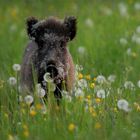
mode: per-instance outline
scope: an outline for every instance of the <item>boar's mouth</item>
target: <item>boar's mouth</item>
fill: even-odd
[[[58,67],[54,64],[53,63],[49,63],[48,65],[47,63],[47,69],[46,70],[49,74],[50,72],[50,77],[53,79],[55,84],[60,84],[64,79],[64,68],[62,66],[58,66]]]
[[[58,73],[58,70],[55,65],[51,64],[50,63],[47,67],[47,72],[50,73],[51,78],[55,79],[53,78],[57,77]]]

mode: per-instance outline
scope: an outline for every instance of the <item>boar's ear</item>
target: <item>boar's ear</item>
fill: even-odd
[[[71,41],[74,37],[75,37],[77,28],[76,26],[77,22],[76,18],[73,16],[69,16],[71,17],[66,17],[64,21],[64,24],[66,28],[66,36],[68,36]]]
[[[26,22],[27,26],[27,32],[29,36],[29,37],[34,38],[35,38],[36,34],[35,29],[33,27],[38,21],[39,20],[34,17],[28,17]]]

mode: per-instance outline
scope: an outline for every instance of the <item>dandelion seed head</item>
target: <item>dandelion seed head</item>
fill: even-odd
[[[81,96],[79,97],[84,96],[84,91],[80,88],[76,88],[75,91],[75,96],[77,97]]]
[[[83,70],[83,66],[81,65],[76,64],[75,67],[76,71],[82,71]]]
[[[45,81],[50,83],[54,81],[53,80],[50,76],[50,73],[46,72],[48,73],[45,73],[43,77]]]
[[[66,90],[62,90],[61,95],[62,93],[62,96],[68,95],[68,92]]]
[[[16,85],[17,81],[15,77],[11,77],[8,79],[8,83],[13,86]]]
[[[140,27],[139,25],[136,29],[136,31],[139,35],[140,31]]]
[[[12,24],[10,27],[10,31],[12,32],[16,32],[17,30],[17,25],[16,24]]]
[[[128,48],[126,52],[128,56],[131,56],[132,52],[131,48]]]
[[[72,97],[69,95],[65,95],[65,99],[69,102],[73,101],[72,100]]]
[[[103,14],[107,16],[111,16],[112,14],[112,10],[111,9],[107,7],[103,7],[101,10]]]
[[[127,40],[124,38],[120,38],[120,44],[124,46],[128,44]]]
[[[140,79],[137,83],[137,85],[140,89]]]
[[[81,55],[85,54],[86,50],[84,46],[80,46],[80,48],[79,46],[77,50],[80,55]]]
[[[84,79],[80,79],[78,82],[78,87],[83,88],[81,89],[87,88],[88,84],[87,86],[87,81]]]
[[[21,69],[21,68],[20,64],[14,64],[13,66],[13,70],[16,71],[20,71]]]
[[[97,91],[97,97],[100,98],[105,98],[105,91],[102,89],[101,89]]]
[[[135,40],[136,44],[139,45],[140,45],[140,37],[136,37]]]
[[[96,81],[100,84],[102,84],[106,82],[106,78],[102,75],[98,75],[100,76],[97,76]]]
[[[93,23],[92,19],[88,18],[85,20],[85,22],[86,26],[91,27],[89,28],[93,27]]]
[[[135,89],[135,85],[130,81],[126,81],[124,84],[124,88],[127,89],[134,90]]]
[[[120,14],[122,17],[128,17],[128,13],[126,4],[121,2],[121,4],[120,2],[118,6]]]
[[[133,139],[137,138],[137,136],[138,136],[136,132],[133,132],[131,135],[132,140]]]
[[[112,83],[115,82],[116,76],[115,75],[111,75],[108,77],[108,81]]]
[[[45,95],[46,94],[44,89],[42,88],[41,88],[36,92],[38,93],[38,97],[43,98]]]
[[[140,10],[140,2],[136,2],[134,5],[134,9],[138,11]]]
[[[118,99],[117,105],[119,109],[125,111],[125,112],[129,112],[131,109],[129,107],[129,103],[124,99],[120,99],[119,101]]]
[[[26,104],[29,105],[33,102],[33,97],[31,95],[27,95],[27,97],[26,95],[24,99]]]

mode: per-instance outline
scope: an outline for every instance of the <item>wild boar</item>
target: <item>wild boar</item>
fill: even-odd
[[[56,86],[56,88],[54,92],[54,94],[56,98],[60,98],[62,97],[61,93],[62,89],[62,84],[65,83],[66,90],[69,91],[72,89],[74,83],[75,77],[75,71],[72,57],[67,47],[67,43],[72,40],[73,40],[76,35],[76,30],[77,30],[76,26],[77,22],[75,17],[71,16],[66,18],[62,21],[53,17],[44,20],[40,20],[40,21],[34,17],[29,17],[27,20],[27,32],[30,39],[30,41],[27,46],[23,57],[23,61],[21,67],[21,89],[23,93],[33,94],[35,84],[34,79],[34,77],[36,77],[37,83],[41,83],[42,88],[46,89],[43,83],[44,81],[43,77],[46,72],[50,73],[51,78],[53,79]],[[47,95],[47,90],[46,92],[46,97]]]

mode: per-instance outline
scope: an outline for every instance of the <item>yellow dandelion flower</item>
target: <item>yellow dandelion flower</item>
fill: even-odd
[[[94,117],[98,116],[97,115],[97,114],[94,110],[92,113],[93,118]]]
[[[0,89],[3,88],[4,84],[4,81],[2,80],[0,80]]]
[[[29,137],[29,131],[27,130],[26,129],[23,133],[23,134],[25,137]]]
[[[88,99],[86,101],[88,105],[92,105],[91,104],[92,101]]]
[[[28,127],[25,123],[23,126],[23,129],[28,130]]]
[[[86,75],[85,77],[88,81],[89,79],[90,81],[91,77],[90,75]]]
[[[69,132],[70,131],[74,131],[76,127],[75,124],[71,123],[70,123],[68,127]]]
[[[137,56],[137,55],[134,51],[132,54],[132,57],[136,58]]]
[[[101,103],[101,99],[100,98],[96,98],[95,101],[97,104]]]
[[[92,98],[90,97],[92,96],[88,95],[85,97],[89,100]]]
[[[37,110],[41,110],[42,108],[42,104],[38,103],[37,105],[36,103],[36,108]]]
[[[81,79],[83,78],[83,74],[82,73],[78,73],[78,78]]]
[[[11,15],[13,18],[17,18],[18,10],[15,6],[12,10],[11,8]]]
[[[79,96],[77,97],[79,101],[82,101],[83,100],[83,96]]]
[[[140,111],[140,105],[137,106],[137,111]]]
[[[116,112],[117,114],[118,110],[115,106],[114,111],[115,112]]]
[[[140,111],[140,105],[138,103],[134,102],[134,105],[137,111]]]
[[[94,88],[95,87],[95,83],[91,83],[90,86],[90,88]]]
[[[14,140],[14,138],[10,133],[8,136],[8,140]]]
[[[89,112],[92,113],[94,112],[94,108],[90,106],[89,108]]]
[[[98,122],[96,122],[95,125],[95,129],[97,129],[101,128],[101,124]]]
[[[32,116],[32,117],[36,115],[38,113],[34,110],[31,110],[30,112],[30,116]]]
[[[92,79],[94,80],[95,81],[96,81],[96,77]]]

